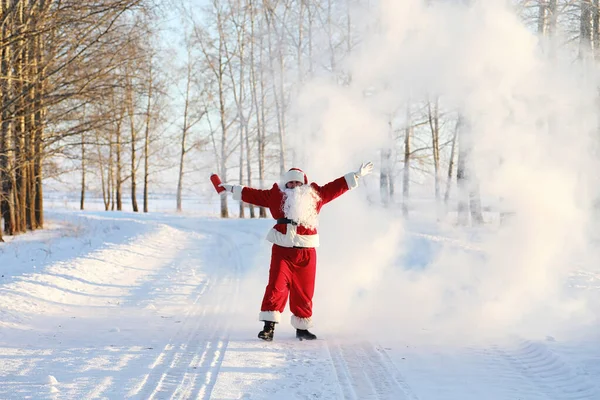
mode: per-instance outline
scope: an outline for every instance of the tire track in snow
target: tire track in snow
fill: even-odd
[[[156,391],[156,388],[160,386],[164,378],[164,372],[158,367],[162,365],[172,365],[181,355],[181,351],[186,349],[193,336],[193,333],[199,329],[202,321],[201,314],[203,310],[197,304],[211,285],[210,280],[205,280],[199,285],[195,291],[193,304],[183,319],[180,327],[174,335],[165,346],[163,350],[156,358],[150,367],[151,371],[143,378],[139,385],[130,390],[127,396],[129,397],[134,396],[142,392],[146,398]]]
[[[241,255],[237,247],[228,236],[208,231],[203,233],[213,236],[217,241],[215,248],[229,250],[225,256],[231,260],[234,271],[234,277],[225,275],[206,287],[206,291],[199,294],[181,328],[152,366],[152,370],[143,381],[143,399],[181,399],[198,398],[209,399],[220,369],[228,343],[229,324],[218,315],[230,309],[235,303],[239,289],[239,281],[237,277],[241,264]],[[198,302],[201,297],[210,301],[212,305]],[[142,388],[137,388],[136,393],[130,393],[137,395]]]
[[[344,398],[360,400],[419,400],[406,383],[400,372],[394,365],[383,349],[375,349],[373,345],[367,342],[355,344],[333,342],[328,344],[332,360]]]
[[[210,393],[215,382],[229,341],[228,336],[229,326],[221,320],[212,321],[205,310],[190,333],[189,338],[184,344],[180,345],[170,364],[163,369],[160,377],[154,386],[154,390],[148,399],[156,398],[185,399],[209,398]],[[221,306],[217,306],[213,311],[217,315],[222,311]],[[227,310],[227,305],[223,308]]]
[[[122,243],[112,245],[66,261],[59,261],[32,275],[35,279],[21,279],[13,284],[28,282],[41,288],[36,301],[60,305],[67,317],[72,309],[83,310],[90,308],[90,316],[97,316],[100,320],[105,317],[109,310],[116,310],[136,298],[139,285],[151,279],[153,274],[164,269],[166,261],[177,255],[185,238],[166,224],[157,224],[133,236]],[[36,360],[32,367],[27,366],[16,373],[27,377],[32,383],[19,398],[45,398],[43,392],[48,388],[52,389],[50,396],[73,398],[98,398],[118,390],[123,390],[127,376],[114,372],[125,368],[130,362],[135,363],[138,351],[123,349],[129,353],[121,357],[102,346],[67,347],[61,345],[60,338],[57,347],[51,346],[46,357]],[[74,316],[62,318],[68,323],[64,331],[66,335],[72,335],[81,329]],[[58,370],[59,381],[51,385],[44,383],[44,376],[39,376],[42,371]],[[0,388],[1,393],[12,393],[5,379]],[[87,371],[92,369],[105,372],[87,376]],[[115,299],[105,304],[97,304],[98,299]],[[55,292],[65,293],[57,302]],[[69,288],[75,282],[77,291]],[[88,304],[87,299],[94,299],[93,304]],[[81,312],[77,316],[83,315],[82,320],[88,316]],[[77,375],[83,372],[85,379]],[[111,295],[103,294],[110,290]]]
[[[548,398],[559,400],[591,400],[600,399],[600,390],[585,372],[566,363],[556,354],[550,350],[542,343],[538,343],[522,340],[510,348],[495,348],[496,352],[505,359],[517,370],[535,384]]]

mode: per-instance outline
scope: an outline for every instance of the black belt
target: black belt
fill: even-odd
[[[281,218],[277,219],[277,224],[292,224],[293,226],[297,226],[298,224],[298,223],[290,219],[286,218]]]

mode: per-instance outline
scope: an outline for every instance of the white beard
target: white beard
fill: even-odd
[[[304,185],[291,189],[284,189],[284,201],[283,210],[285,217],[292,220],[309,229],[316,229],[318,225],[318,221],[317,204],[320,199],[318,193],[309,185]]]

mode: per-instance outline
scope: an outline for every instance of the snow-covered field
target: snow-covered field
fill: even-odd
[[[147,215],[97,211],[80,212],[64,207],[47,212],[48,229],[9,239],[0,248],[0,399],[337,399],[503,400],[548,399],[600,399],[600,325],[596,316],[600,287],[600,273],[597,265],[576,265],[563,283],[567,295],[589,313],[569,330],[551,323],[569,318],[546,318],[534,329],[513,329],[517,325],[487,323],[488,330],[479,336],[483,319],[462,321],[460,330],[453,323],[465,313],[431,304],[430,298],[439,297],[432,289],[445,289],[443,283],[423,284],[422,275],[446,258],[450,272],[460,254],[471,260],[486,257],[486,244],[476,237],[453,236],[430,226],[415,224],[407,227],[398,246],[404,249],[393,267],[410,275],[394,290],[396,284],[359,286],[351,279],[337,279],[326,271],[337,268],[327,247],[319,261],[315,302],[315,331],[320,340],[297,342],[287,313],[271,344],[255,338],[262,325],[256,320],[268,269],[269,246],[263,239],[271,220],[221,220],[202,215],[157,213]],[[380,306],[372,300],[385,295],[387,309],[361,311],[353,321],[352,312],[362,300],[371,307]],[[346,297],[329,294],[329,285],[355,285],[354,295]],[[335,240],[327,234],[329,219],[325,215],[322,230],[324,247]],[[360,249],[347,245],[343,251],[355,258]],[[400,318],[389,310],[406,309]],[[428,312],[428,318],[409,317]],[[442,303],[462,304],[445,298]],[[450,273],[470,273],[463,268]],[[481,294],[471,297],[488,300]]]

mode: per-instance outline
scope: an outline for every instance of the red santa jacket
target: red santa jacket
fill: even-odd
[[[264,207],[269,209],[274,219],[281,219],[286,218],[283,211],[284,199],[284,193],[278,184],[274,184],[272,188],[264,190],[240,186],[233,186],[233,199],[243,201],[258,206]],[[283,247],[306,247],[310,248],[319,246],[319,238],[317,230],[308,228],[302,225],[284,224],[277,223],[269,232],[266,239],[270,242]],[[319,196],[319,200],[316,205],[318,214],[323,206],[349,190],[353,189],[358,186],[358,181],[354,173],[349,173],[321,187],[315,183],[311,183],[311,187],[316,191]]]

